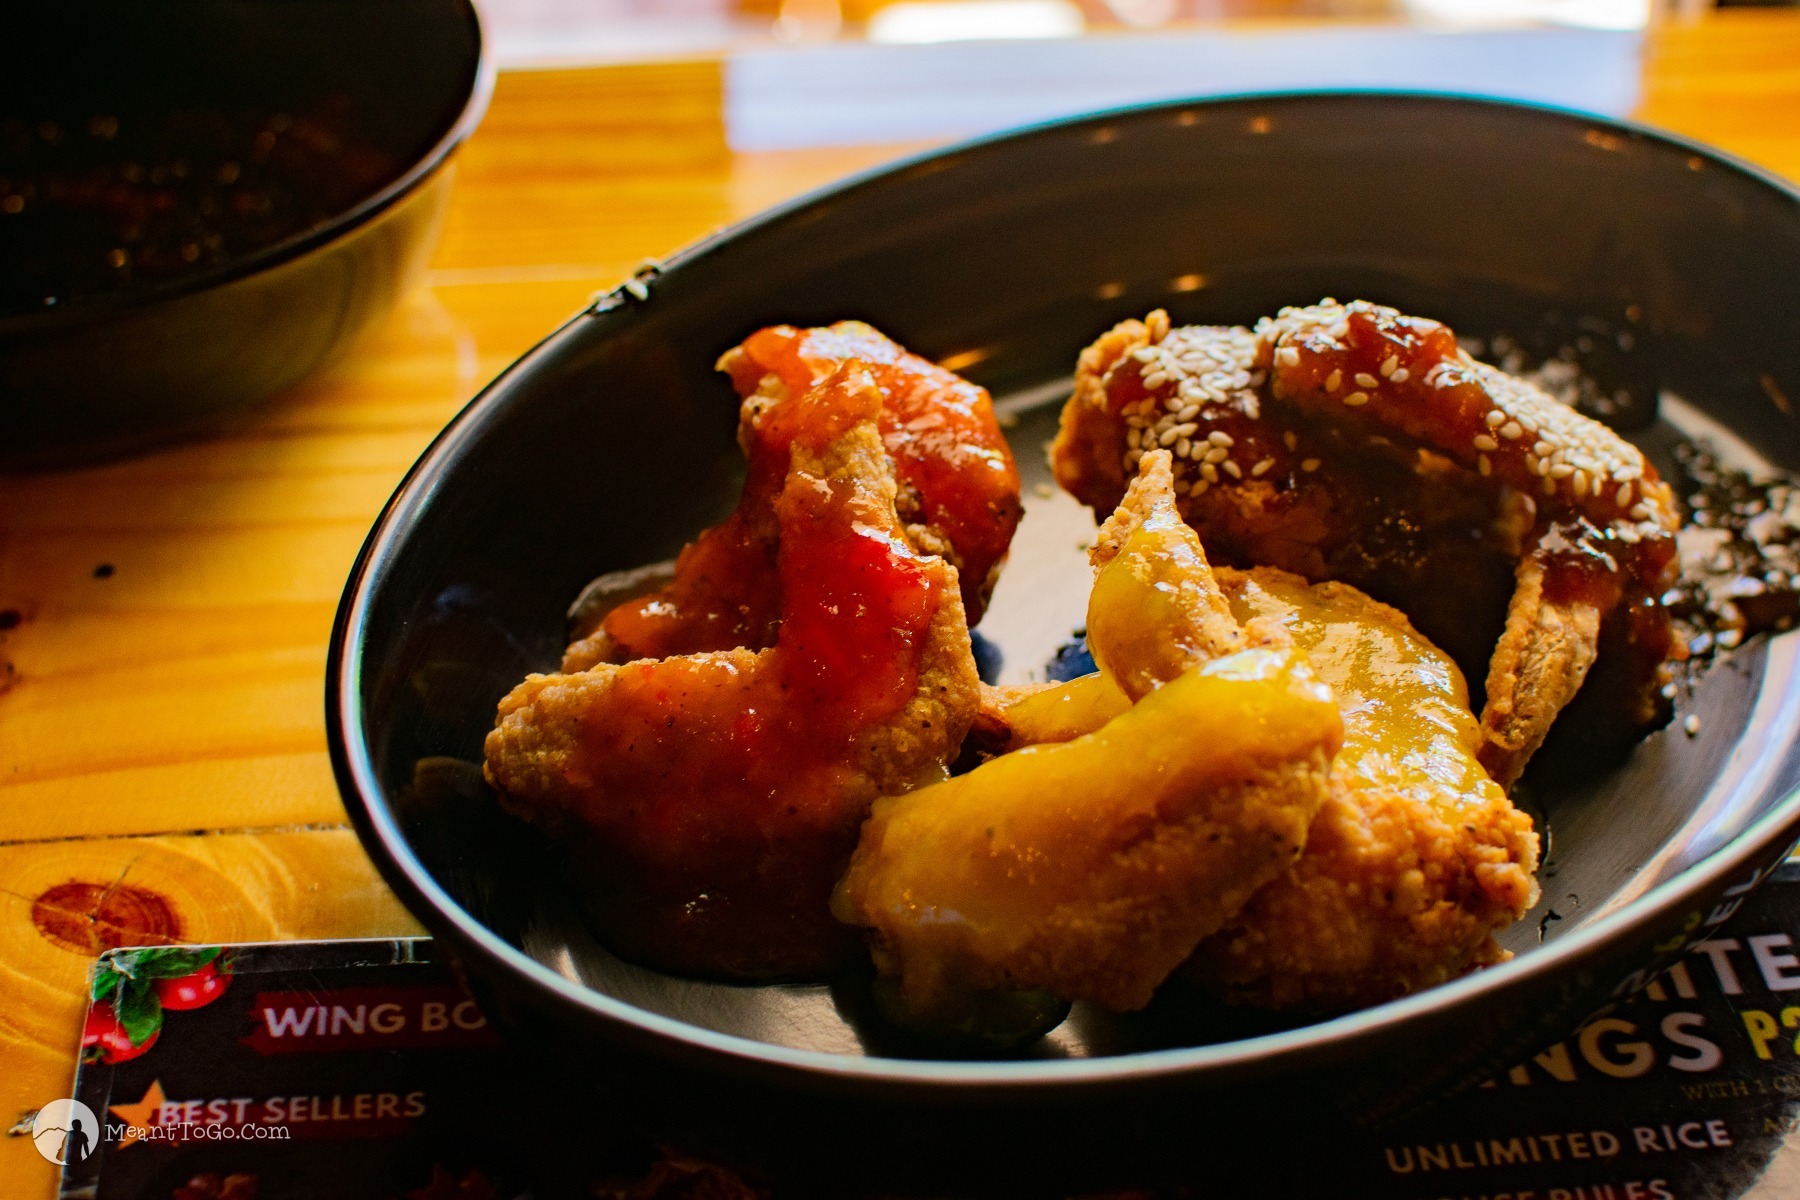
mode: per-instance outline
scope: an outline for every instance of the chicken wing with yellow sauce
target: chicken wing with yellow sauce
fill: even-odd
[[[840,919],[868,930],[879,971],[898,982],[903,1005],[915,1017],[962,1008],[971,991],[1036,988],[1120,1010],[1137,1009],[1202,939],[1231,921],[1250,895],[1292,865],[1325,794],[1328,766],[1343,733],[1337,706],[1274,621],[1240,627],[1214,581],[1197,538],[1175,512],[1167,454],[1151,456],[1094,550],[1099,571],[1089,612],[1090,644],[1130,706],[1090,734],[1007,753],[956,779],[877,802],[832,905]],[[1116,707],[1101,696],[1077,707],[1094,717]]]
[[[1328,792],[1297,859],[1253,893],[1201,942],[1185,970],[1237,999],[1268,1006],[1332,1010],[1376,1003],[1445,981],[1504,957],[1491,936],[1535,902],[1538,841],[1528,816],[1514,808],[1478,759],[1483,738],[1456,663],[1415,631],[1406,616],[1343,583],[1317,584],[1277,569],[1209,571],[1196,543],[1172,540],[1147,559],[1140,538],[1166,536],[1174,505],[1144,506],[1144,495],[1167,484],[1164,452],[1148,454],[1119,517],[1108,523],[1092,555],[1101,568],[1090,609],[1090,645],[1103,672],[1012,699],[1002,710],[1013,746],[1038,745],[996,759],[967,779],[993,778],[997,786],[967,793],[999,807],[1041,805],[1041,820],[1074,828],[1080,814],[1073,789],[1055,790],[1034,772],[1032,755],[1079,745],[1103,746],[1125,758],[1128,730],[1140,759],[1166,752],[1148,739],[1165,736],[1199,744],[1217,736],[1210,724],[1150,726],[1140,720],[1146,704],[1170,693],[1154,684],[1191,662],[1247,644],[1291,642],[1334,696],[1343,718],[1343,744],[1331,763]],[[1029,983],[1089,999],[1050,973],[994,970],[1009,959],[992,938],[960,940],[951,951],[927,942],[959,931],[930,925],[923,940],[890,914],[876,944],[900,972],[945,971],[955,979]],[[901,863],[892,842],[881,849],[893,862],[870,864],[880,807],[856,859],[863,869],[915,887],[910,899],[924,914],[968,900],[940,877],[965,870],[965,855],[931,860],[932,875]],[[977,823],[980,812],[932,808],[910,816],[951,824],[951,830],[882,829],[884,843],[911,834],[910,851],[923,859],[955,837],[954,822]],[[1047,906],[1041,890],[1016,902],[1040,919]],[[1127,772],[1118,787],[1145,788],[1144,776]],[[1029,919],[1009,913],[1008,933],[1029,926]],[[1092,864],[1076,859],[1068,870],[1079,878]],[[972,953],[989,956],[980,970],[967,966]],[[1219,888],[1224,905],[1243,894]],[[900,809],[923,796],[884,803]],[[1047,874],[1064,852],[1037,868]],[[1122,517],[1143,512],[1136,528]]]
[[[1303,855],[1285,874],[1256,893],[1225,929],[1202,943],[1191,964],[1192,971],[1238,998],[1270,1006],[1344,1009],[1372,1004],[1438,984],[1505,957],[1491,936],[1535,903],[1538,841],[1529,816],[1513,807],[1478,759],[1483,733],[1468,704],[1466,685],[1456,665],[1415,631],[1405,616],[1342,583],[1307,584],[1303,577],[1259,567],[1249,572],[1220,569],[1219,580],[1239,620],[1278,620],[1337,698],[1344,718],[1344,744],[1333,764],[1329,795],[1312,826]]]

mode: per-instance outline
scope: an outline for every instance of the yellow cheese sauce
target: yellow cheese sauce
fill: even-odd
[[[1032,694],[1005,707],[1013,747],[1068,741],[1096,730],[1131,707],[1130,700],[1109,677],[1096,671]]]
[[[1220,582],[1239,621],[1270,617],[1285,627],[1318,676],[1334,691],[1343,717],[1345,740],[1336,765],[1356,780],[1388,788],[1448,790],[1485,802],[1500,791],[1474,756],[1480,741],[1479,725],[1469,708],[1465,680],[1451,659],[1411,628],[1404,617],[1344,584],[1327,583],[1309,587],[1301,577],[1261,567],[1251,572],[1220,570]]]

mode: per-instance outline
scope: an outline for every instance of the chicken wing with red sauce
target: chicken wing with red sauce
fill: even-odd
[[[569,847],[604,940],[625,956],[681,973],[738,978],[816,977],[854,947],[854,939],[828,915],[828,893],[845,866],[871,802],[943,778],[979,706],[977,680],[955,567],[915,547],[896,512],[896,484],[880,429],[890,401],[869,369],[853,362],[763,408],[749,425],[758,437],[784,449],[780,486],[767,485],[777,597],[771,645],[728,647],[528,678],[504,699],[486,745],[486,775],[510,810],[548,829]]]
[[[569,648],[562,667],[567,671],[605,663],[774,644],[781,606],[777,553],[779,530],[773,507],[787,477],[791,433],[778,418],[784,399],[801,395],[852,361],[866,371],[880,394],[879,432],[897,480],[896,509],[906,536],[920,552],[939,555],[959,570],[964,607],[971,626],[979,621],[1022,513],[1017,470],[985,390],[901,348],[864,322],[847,321],[805,330],[783,325],[760,330],[718,361],[742,398],[739,439],[748,463],[744,488],[736,512],[683,549],[669,584],[616,607]]]

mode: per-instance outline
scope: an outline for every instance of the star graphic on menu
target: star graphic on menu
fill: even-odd
[[[109,1106],[109,1112],[125,1121],[128,1127],[119,1144],[120,1149],[138,1140],[147,1130],[157,1112],[165,1102],[166,1098],[160,1080],[155,1080],[150,1086],[142,1098],[136,1103]]]

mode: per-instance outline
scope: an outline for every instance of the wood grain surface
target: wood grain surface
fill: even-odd
[[[0,480],[0,1113],[7,1121],[69,1091],[89,959],[98,948],[146,938],[212,941],[373,936],[417,930],[359,850],[329,772],[323,728],[323,668],[331,618],[352,559],[379,507],[429,439],[488,379],[601,289],[706,232],[793,195],[917,146],[733,155],[723,139],[721,66],[713,62],[504,74],[486,122],[464,151],[444,237],[424,287],[344,362],[207,440],[96,468]],[[1800,179],[1800,14],[1745,12],[1658,31],[1646,57],[1644,117]],[[32,1199],[52,1194],[55,1173],[21,1136],[0,1141],[0,1193]]]

